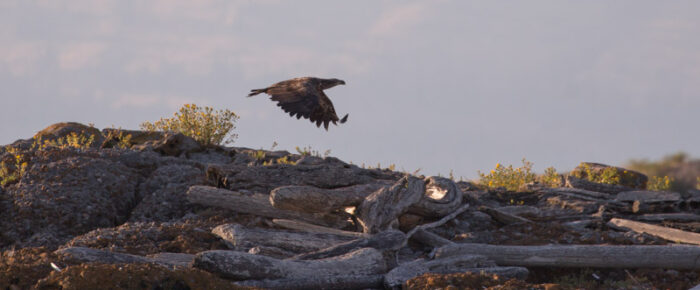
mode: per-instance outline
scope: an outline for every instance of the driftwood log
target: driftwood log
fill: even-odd
[[[443,259],[427,260],[421,259],[403,264],[393,269],[384,276],[384,287],[392,289],[398,289],[409,280],[425,273],[432,273],[445,274],[471,272],[476,273],[495,274],[507,278],[511,278],[526,279],[529,274],[528,268],[518,267],[499,267],[492,261],[481,255],[457,255],[459,256],[448,257]]]
[[[368,195],[384,187],[390,186],[391,182],[374,183],[357,185],[333,189],[326,189],[310,186],[284,186],[273,189],[270,193],[270,203],[276,208],[311,213],[327,213],[337,210],[341,210],[345,207],[356,206],[360,204]]]
[[[623,245],[619,246],[607,245],[554,245],[532,246],[514,246],[479,244],[454,244],[437,249],[435,256],[441,258],[457,255],[476,254],[485,256],[502,266],[575,267],[608,268],[663,268],[700,270],[700,247],[687,245]]]
[[[384,283],[387,288],[394,288],[402,285],[408,280],[412,278],[428,272],[445,274],[450,273],[463,272],[467,269],[471,268],[488,267],[496,267],[495,263],[484,256],[478,255],[457,255],[459,256],[448,257],[444,259],[428,260],[420,259],[405,263],[393,269],[385,275]]]
[[[331,234],[350,237],[357,238],[366,237],[369,235],[363,233],[347,231],[326,227],[320,226],[298,221],[293,220],[281,219],[273,219],[272,222],[276,225],[289,229],[302,231],[314,233],[320,233]]]
[[[256,215],[271,218],[301,220],[313,224],[322,225],[337,228],[342,228],[348,225],[348,222],[340,216],[327,214],[314,214],[302,213],[293,211],[277,209],[270,205],[268,196],[260,194],[249,195],[234,191],[208,186],[201,186],[198,185],[190,187],[186,194],[189,201],[193,203],[224,208],[237,212]]]
[[[326,259],[316,260],[283,260],[241,252],[233,251],[215,250],[202,252],[197,254],[194,261],[194,266],[210,272],[216,273],[221,276],[238,280],[260,280],[265,279],[269,280],[284,279],[301,282],[308,280],[314,280],[321,276],[325,280],[332,280],[336,277],[340,278],[349,276],[360,277],[374,277],[378,274],[382,274],[388,271],[387,264],[381,252],[371,248],[364,248],[344,255]]]
[[[224,224],[213,229],[212,232],[235,247],[250,248],[258,246],[272,247],[295,253],[304,253],[314,251],[352,240],[350,237],[328,234],[301,232],[294,232],[281,230],[254,228],[246,228],[240,225],[234,224]]]
[[[647,234],[671,241],[681,243],[700,245],[700,234],[666,227],[643,223],[624,219],[614,218],[609,221],[608,224],[613,227],[621,228]]]
[[[383,251],[388,250],[397,250],[403,246],[406,236],[403,232],[395,230],[387,230],[369,237],[338,244],[331,247],[308,253],[298,255],[291,258],[300,260],[319,259],[342,255],[362,248],[372,248]]]
[[[497,221],[506,225],[518,223],[532,223],[532,221],[528,219],[515,215],[510,214],[506,212],[493,208],[486,206],[479,206],[478,210],[487,214]]]
[[[409,212],[427,217],[442,217],[456,210],[462,203],[462,193],[453,181],[449,179],[440,177],[429,177],[425,179],[425,189],[421,199],[409,208]]]
[[[423,197],[425,184],[422,180],[412,176],[406,176],[389,188],[383,188],[369,195],[356,209],[356,216],[365,233],[376,233],[390,228],[398,223],[397,218]]]

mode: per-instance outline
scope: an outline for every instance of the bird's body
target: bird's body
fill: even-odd
[[[337,116],[334,107],[330,99],[322,91],[346,82],[338,79],[324,79],[312,77],[301,77],[279,82],[263,89],[253,89],[248,97],[263,93],[270,95],[270,99],[277,102],[277,105],[292,116],[298,119],[303,117],[320,127],[322,123],[327,131],[329,123],[337,124],[338,120],[341,124],[347,122],[347,113],[341,120]]]

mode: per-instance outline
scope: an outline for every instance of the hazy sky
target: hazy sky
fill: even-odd
[[[700,156],[700,1],[320,1],[110,1],[0,0],[0,145],[28,137],[54,122],[71,121],[134,129],[142,122],[170,116],[185,102],[232,110],[239,114],[237,146],[268,149],[275,140],[279,148],[294,152],[294,146],[310,146],[356,164],[396,164],[396,168],[431,175],[439,173],[474,178],[477,170],[488,171],[498,162],[518,165],[524,156],[540,171],[549,165],[566,171],[585,160],[619,165],[630,158],[655,158],[681,150]],[[327,90],[339,115],[350,114],[348,122],[327,132],[304,120],[291,119],[263,95],[246,99],[247,91],[298,76],[336,77],[348,84]]]

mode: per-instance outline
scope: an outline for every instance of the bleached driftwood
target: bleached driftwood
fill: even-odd
[[[355,206],[359,205],[367,196],[378,190],[391,184],[387,182],[382,182],[378,183],[374,183],[358,185],[333,189],[326,189],[310,186],[284,186],[273,189],[270,193],[270,202],[274,208],[289,210],[311,213],[325,213],[343,209],[344,207]]]
[[[416,177],[410,176],[405,176],[389,188],[383,188],[371,194],[357,207],[355,214],[365,233],[376,233],[390,228],[393,224],[397,223],[397,218],[408,210],[408,208],[420,200],[424,193],[424,182]]]
[[[225,208],[237,212],[256,215],[271,218],[301,220],[309,223],[327,226],[337,228],[341,228],[347,226],[348,222],[339,216],[327,214],[311,214],[285,210],[277,209],[270,205],[268,197],[264,195],[247,195],[239,192],[208,186],[195,185],[190,187],[186,194],[189,201],[193,203],[216,207]]]
[[[325,248],[351,240],[353,238],[343,236],[328,234],[301,232],[294,232],[281,230],[254,228],[246,228],[240,225],[234,224],[226,224],[215,227],[211,232],[230,243],[235,247],[251,248],[257,246],[261,246],[272,247],[295,253],[304,253]]]
[[[415,232],[411,237],[412,240],[417,241],[423,244],[434,248],[443,246],[454,243],[453,242],[440,236],[429,231],[420,229]]]
[[[313,259],[319,259],[342,255],[361,248],[373,248],[379,250],[397,250],[403,246],[406,236],[403,232],[395,230],[388,230],[379,233],[367,238],[358,239],[335,245],[331,247],[312,252],[302,254],[292,257],[292,259],[304,260]]]
[[[247,252],[251,254],[260,255],[266,256],[279,259],[283,259],[291,257],[295,255],[296,253],[284,250],[276,247],[266,246],[257,246],[250,248]]]
[[[423,238],[430,239],[429,243],[435,243],[433,244],[443,243],[447,244],[446,239],[440,240],[432,236],[426,230],[430,228],[434,228],[443,225],[456,217],[461,214],[469,208],[470,204],[464,204],[459,208],[455,210],[451,213],[443,217],[439,220],[434,222],[421,225],[416,227],[409,231],[406,235],[406,239],[401,247],[405,246],[409,239],[418,232],[425,232],[429,234],[422,234]]]
[[[272,222],[276,225],[286,228],[296,230],[315,233],[320,233],[333,234],[342,236],[346,236],[356,238],[367,237],[370,235],[362,233],[347,231],[326,227],[320,226],[298,221],[293,220],[281,219],[273,219]]]
[[[401,287],[407,281],[417,276],[427,273],[436,273],[440,274],[461,273],[468,272],[479,273],[483,272],[488,273],[497,273],[505,277],[525,279],[530,272],[525,268],[519,267],[497,267],[495,263],[484,256],[478,255],[459,255],[441,259],[427,260],[421,259],[405,263],[393,269],[385,275],[384,284],[386,288],[393,289]]]
[[[700,270],[700,247],[688,245],[623,245],[619,246],[607,245],[554,245],[532,246],[516,246],[477,244],[464,243],[445,246],[436,250],[436,257],[441,258],[459,255],[474,254],[483,255],[494,261],[501,266],[515,266],[572,267],[611,268],[663,268]]]
[[[633,217],[637,220],[656,222],[668,221],[687,222],[700,222],[700,215],[689,213],[661,213],[657,214],[646,214]]]
[[[510,214],[500,210],[485,206],[480,206],[479,211],[483,212],[491,216],[495,220],[504,224],[525,223],[532,223],[532,221],[528,219],[518,216]]]
[[[409,208],[409,212],[423,216],[430,217],[441,217],[452,212],[462,204],[462,193],[453,181],[449,179],[440,177],[429,177],[425,179],[425,190],[421,199]]]
[[[700,245],[700,234],[667,227],[660,226],[623,219],[614,218],[609,221],[610,226],[631,230],[636,232],[649,234],[670,241],[689,244]]]
[[[233,251],[216,250],[201,252],[196,255],[194,262],[195,267],[218,274],[221,276],[238,280],[263,280],[287,279],[294,281],[313,280],[320,277],[332,281],[334,277],[361,276],[372,276],[385,273],[388,269],[387,264],[381,252],[371,248],[364,248],[341,256],[318,260],[283,260],[241,252]]]

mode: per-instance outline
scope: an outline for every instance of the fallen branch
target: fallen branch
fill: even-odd
[[[532,221],[528,219],[518,216],[510,214],[500,210],[485,206],[480,206],[479,211],[483,212],[491,216],[495,220],[502,223],[507,225],[517,223],[532,223]]]
[[[554,245],[532,246],[514,246],[479,244],[454,244],[442,247],[436,250],[436,257],[440,258],[458,255],[474,254],[483,255],[494,261],[499,265],[517,266],[568,267],[615,268],[663,268],[700,270],[700,247],[688,245],[626,245],[620,246],[598,245]]]
[[[338,229],[320,226],[298,221],[293,220],[281,219],[273,219],[272,222],[276,225],[286,228],[296,230],[315,233],[324,233],[357,238],[368,237],[368,235],[363,233],[347,231],[339,230]]]
[[[452,273],[467,272],[471,269],[475,268],[496,267],[495,263],[484,256],[478,255],[458,255],[441,259],[427,260],[421,259],[415,260],[398,266],[385,275],[385,287],[389,289],[400,287],[408,280],[428,272],[432,273],[447,274]]]
[[[626,229],[641,233],[645,233],[651,235],[665,239],[673,242],[700,245],[700,234],[667,227],[660,226],[628,220],[624,219],[614,218],[607,223],[612,226]]]
[[[469,208],[469,204],[465,204],[450,214],[445,216],[439,220],[434,222],[421,225],[416,227],[409,231],[406,235],[406,239],[402,245],[402,247],[406,245],[409,239],[418,231],[424,231],[430,228],[438,227],[444,224],[453,219],[465,211]]]
[[[308,253],[298,255],[291,258],[292,259],[302,260],[327,258],[341,255],[363,248],[372,248],[383,251],[386,250],[397,250],[401,248],[406,239],[406,235],[403,232],[395,230],[388,230],[374,235],[368,238],[359,239],[335,245],[331,247]]]
[[[327,213],[336,210],[340,210],[346,207],[359,205],[367,196],[380,189],[391,184],[387,182],[357,185],[333,189],[326,189],[310,186],[284,186],[273,189],[270,193],[270,202],[274,208],[312,213]]]
[[[320,260],[283,260],[241,252],[233,251],[215,250],[202,252],[197,254],[194,261],[194,267],[218,274],[224,277],[240,280],[285,279],[296,281],[314,280],[320,277],[331,280],[335,277],[360,276],[371,276],[385,273],[388,269],[387,264],[381,252],[371,248],[364,248],[344,255]]]
[[[246,228],[240,225],[234,224],[226,224],[215,227],[211,232],[236,247],[250,248],[258,246],[272,247],[295,253],[296,254],[314,251],[352,240],[348,237],[329,234],[312,233],[304,232],[293,232],[281,230],[254,228]]]
[[[278,209],[271,206],[268,197],[264,195],[247,195],[239,192],[207,186],[191,186],[187,192],[187,198],[190,202],[203,205],[224,208],[237,212],[256,215],[271,218],[301,220],[309,223],[339,228],[347,226],[348,222],[339,216],[326,214],[310,214]]]

